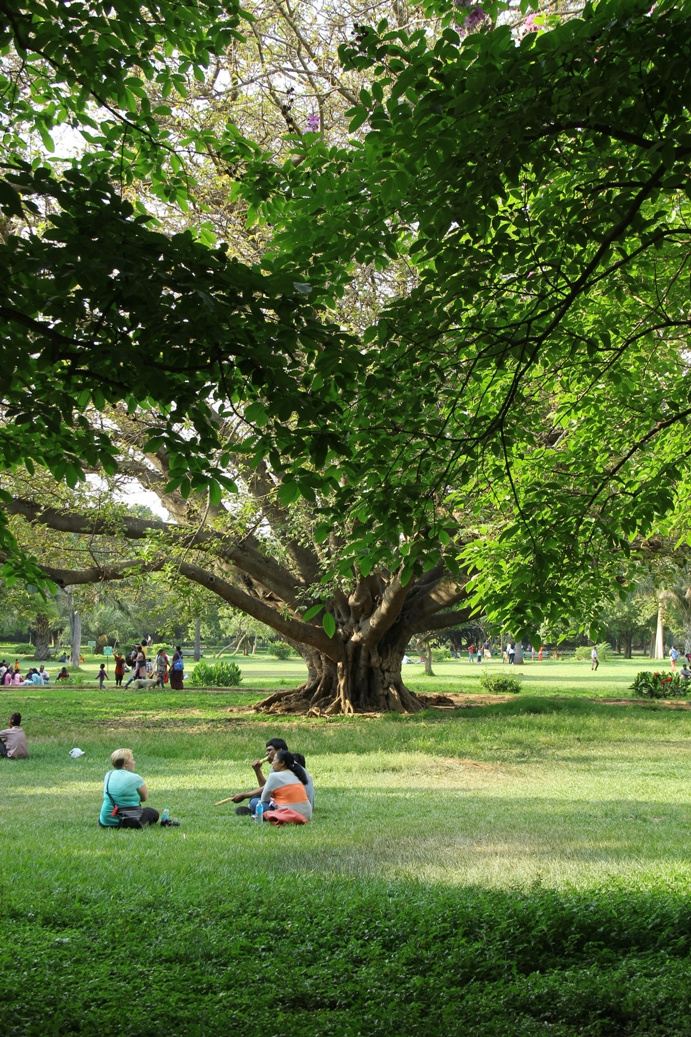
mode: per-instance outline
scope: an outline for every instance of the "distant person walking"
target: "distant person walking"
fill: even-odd
[[[514,641],[509,641],[507,645],[508,664],[512,665],[514,664],[516,647]]]
[[[676,665],[679,653],[673,644],[669,653],[670,662],[672,671],[676,673]]]
[[[169,660],[167,655],[163,649],[161,649],[156,656],[156,667],[157,679],[156,686],[160,685],[160,686],[163,691],[165,685],[168,681],[168,672]]]
[[[597,671],[599,666],[599,662],[597,650],[596,646],[593,646],[591,653],[591,671]]]
[[[116,652],[114,656],[115,668],[115,681],[116,687],[121,687],[125,671],[125,659],[120,652]]]
[[[184,666],[184,660],[181,646],[176,646],[176,650],[173,656],[172,663],[169,673],[169,679],[171,690],[183,690]]]
[[[146,656],[142,645],[137,645],[135,650],[136,652],[135,659],[132,665],[132,673],[125,685],[126,690],[132,682],[137,679],[146,679],[147,675],[146,664]]]

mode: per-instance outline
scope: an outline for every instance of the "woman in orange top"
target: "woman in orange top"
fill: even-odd
[[[289,808],[296,811],[304,816],[309,820],[312,815],[312,808],[305,789],[308,779],[304,770],[295,760],[292,754],[286,750],[279,750],[275,753],[272,765],[272,769],[262,790],[261,800],[265,810]]]

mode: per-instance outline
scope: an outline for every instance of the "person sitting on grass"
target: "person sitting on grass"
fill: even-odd
[[[9,718],[9,728],[0,732],[0,757],[11,759],[29,759],[27,739],[24,731],[21,726],[21,714],[18,712],[13,712]]]
[[[69,673],[64,665],[56,677],[56,682],[60,680],[69,680]]]
[[[39,672],[39,670],[35,668],[30,668],[27,672],[25,680],[18,682],[24,685],[43,686],[43,679]]]
[[[135,772],[135,762],[132,749],[122,748],[114,751],[110,758],[114,770],[107,773],[104,780],[104,796],[98,823],[102,827],[120,827],[120,821],[114,807],[138,807],[148,799],[148,790],[143,778]],[[142,807],[141,827],[157,823],[159,819],[159,812],[152,807]]]
[[[312,806],[307,795],[308,776],[302,766],[297,763],[293,755],[288,750],[278,750],[274,755],[271,771],[262,789],[261,800],[265,811],[290,809],[304,816],[309,821],[312,815]]]
[[[262,764],[267,761],[272,765],[276,752],[281,751],[288,751],[287,742],[280,738],[273,738],[266,741],[266,755],[264,759],[255,760],[252,764],[258,783],[258,787],[249,792],[235,794],[231,797],[233,802],[240,803],[244,800],[250,799],[249,807],[239,806],[236,810],[236,814],[241,815],[254,814],[266,782],[262,770]],[[298,753],[292,753],[293,759],[302,767],[307,778],[306,793],[312,809],[314,808],[314,788],[311,776],[305,769],[305,760],[303,755]]]
[[[683,679],[687,680],[691,678],[691,670],[688,666],[686,662],[681,666],[680,675]]]

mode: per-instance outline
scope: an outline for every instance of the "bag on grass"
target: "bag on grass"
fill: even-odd
[[[124,828],[139,829],[143,828],[142,820],[143,810],[141,807],[116,807],[111,815],[119,819],[119,827]]]
[[[143,808],[139,807],[125,807],[117,805],[109,791],[109,785],[112,772],[107,775],[105,791],[113,806],[110,816],[118,820],[118,827],[123,828],[133,828],[140,829],[144,827],[142,823]]]

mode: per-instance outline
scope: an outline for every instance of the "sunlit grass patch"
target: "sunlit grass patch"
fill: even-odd
[[[22,700],[33,758],[1,765],[0,848],[8,936],[1,954],[0,994],[18,1037],[40,1035],[223,1037],[228,1034],[370,1035],[536,1036],[685,1034],[681,1022],[691,1011],[688,983],[691,911],[688,907],[691,763],[691,716],[645,704],[622,707],[579,698],[521,694],[515,700],[405,718],[273,719],[229,712],[224,696],[198,693],[179,698],[141,692],[137,700],[48,692]],[[276,733],[305,754],[318,791],[314,821],[300,829],[261,827],[215,801],[255,785],[250,763]],[[119,745],[131,745],[155,806],[169,805],[182,827],[134,832],[102,831],[95,825],[110,751]],[[121,990],[137,988],[135,1004],[123,1017]],[[86,752],[78,761],[67,754],[75,743]]]

